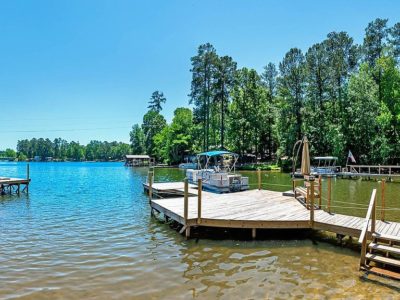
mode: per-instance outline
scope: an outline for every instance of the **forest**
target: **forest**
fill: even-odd
[[[131,145],[119,142],[113,142],[91,141],[86,145],[82,145],[78,142],[73,141],[69,142],[61,138],[57,138],[52,141],[50,139],[38,138],[19,140],[17,144],[17,152],[11,149],[8,149],[0,153],[0,157],[17,158],[21,160],[31,159],[38,155],[40,160],[44,160],[49,157],[55,160],[84,161],[84,160],[93,161],[106,161],[119,160],[123,159],[125,155],[130,153],[130,146]]]
[[[329,32],[325,39],[312,45],[304,52],[298,48],[290,48],[278,64],[267,63],[261,73],[246,67],[239,68],[232,57],[218,54],[216,49],[209,43],[199,45],[196,55],[191,58],[191,89],[188,95],[190,108],[176,108],[171,124],[167,124],[162,112],[162,106],[167,100],[162,92],[156,91],[151,95],[148,111],[143,117],[143,124],[135,124],[130,133],[131,148],[134,154],[146,153],[163,162],[175,164],[181,161],[185,155],[214,149],[227,149],[243,155],[251,154],[263,161],[285,161],[291,158],[294,143],[306,135],[310,142],[312,155],[336,155],[343,164],[350,149],[359,163],[394,164],[400,163],[400,23],[389,26],[388,20],[378,18],[366,26],[362,44],[357,44],[347,32]]]

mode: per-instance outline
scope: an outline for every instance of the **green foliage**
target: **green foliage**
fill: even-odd
[[[162,109],[162,104],[166,102],[166,98],[165,98],[163,93],[159,91],[154,91],[150,99],[148,108],[151,110],[159,113]]]
[[[154,110],[150,110],[143,116],[143,120],[142,127],[145,139],[144,141],[146,152],[147,154],[151,156],[155,156],[154,147],[154,138],[157,134],[161,132],[166,125],[166,121],[164,117],[158,112]]]
[[[140,155],[146,153],[145,142],[145,136],[143,131],[141,127],[137,124],[135,124],[132,128],[132,129],[130,133],[130,140],[131,144],[132,154]]]
[[[190,99],[190,104],[194,105],[193,113],[194,115],[194,123],[203,129],[199,131],[200,135],[200,145],[204,151],[216,145],[210,145],[210,138],[212,135],[215,141],[215,128],[214,116],[216,111],[212,104],[213,102],[214,92],[213,87],[215,80],[216,66],[219,58],[217,56],[215,48],[209,43],[199,46],[197,55],[191,58],[192,67],[191,71],[192,73],[192,77]]]
[[[4,158],[15,159],[17,157],[17,153],[12,149],[8,148],[4,151],[0,151],[0,158]]]
[[[254,69],[243,68],[237,71],[236,78],[236,84],[232,92],[232,102],[230,106],[229,117],[229,126],[230,130],[229,135],[229,139],[232,150],[236,151],[243,155],[247,153],[264,154],[267,146],[268,127],[265,127],[265,120],[269,118],[269,114],[273,114],[270,109],[271,103],[268,102],[269,94],[266,87],[261,80],[261,78]]]
[[[303,121],[302,110],[304,102],[306,73],[304,56],[300,49],[292,48],[286,54],[283,60],[279,65],[280,75],[278,79],[278,111],[279,111],[277,127],[279,137],[281,141],[280,148],[281,153],[289,154],[296,141],[302,138],[302,125]]]
[[[169,126],[165,126],[162,131],[157,134],[154,138],[154,142],[155,146],[154,150],[155,156],[166,163],[175,164],[182,162],[185,154],[190,154],[193,149],[192,139],[193,141],[193,118],[192,111],[187,108],[177,108],[174,113],[174,117],[171,124]]]

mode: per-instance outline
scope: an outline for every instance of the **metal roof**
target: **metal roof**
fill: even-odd
[[[331,156],[327,156],[325,157],[314,157],[315,160],[338,160],[338,158],[336,157]]]
[[[150,156],[148,155],[125,155],[125,158],[130,159],[150,159]]]
[[[197,154],[199,156],[207,156],[209,157],[222,155],[227,154],[235,156],[238,156],[238,154],[232,152],[226,151],[207,151],[209,152],[205,152]]]

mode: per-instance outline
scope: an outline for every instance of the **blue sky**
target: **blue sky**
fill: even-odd
[[[232,56],[240,68],[246,66],[260,71],[270,61],[277,63],[292,46],[305,50],[314,43],[322,40],[331,31],[347,31],[358,43],[362,42],[364,30],[368,22],[378,17],[389,18],[389,26],[400,21],[400,1],[243,1],[236,0],[166,1],[85,1],[59,1],[0,1],[1,46],[0,51],[0,150],[8,147],[15,148],[18,139],[37,137],[60,137],[85,143],[92,139],[129,142],[129,129],[135,123],[139,123],[147,108],[147,102],[154,89],[163,91],[168,100],[163,112],[169,122],[176,107],[188,105],[188,94],[190,90],[190,57],[196,54],[197,46],[208,41],[215,46],[219,54]]]

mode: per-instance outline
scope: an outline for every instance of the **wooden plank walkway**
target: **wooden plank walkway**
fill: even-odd
[[[279,192],[264,190],[251,190],[241,192],[225,194],[214,194],[203,190],[201,205],[201,219],[198,221],[198,201],[197,196],[188,196],[188,218],[184,219],[184,198],[180,197],[160,199],[152,199],[151,207],[183,225],[189,226],[205,226],[230,228],[275,229],[279,228],[286,229],[298,229],[298,228],[323,230],[354,237],[358,237],[365,222],[364,218],[326,212],[322,210],[314,210],[314,223],[310,222],[310,210],[306,209],[304,205],[292,197],[284,196]],[[396,222],[377,221],[376,225],[377,233],[388,234],[400,237],[400,223]],[[154,189],[170,188],[174,185],[183,191],[183,183],[174,183],[170,185],[154,184]],[[188,189],[193,193],[197,195],[197,190],[193,186]]]

